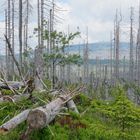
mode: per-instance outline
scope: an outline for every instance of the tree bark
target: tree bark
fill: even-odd
[[[39,107],[35,109],[30,112],[27,118],[27,122],[28,122],[30,128],[37,129],[42,128],[44,127],[52,121],[60,111],[61,109],[64,105],[64,100],[61,98],[57,98],[57,99],[42,107]]]
[[[17,102],[21,100],[22,98],[26,98],[30,97],[30,94],[25,94],[21,95],[15,95],[12,97],[8,96],[4,96],[0,98],[0,103],[5,102]]]
[[[20,57],[20,62],[19,60],[20,64],[20,70],[22,70],[22,10],[23,6],[22,8],[23,4],[22,6],[22,0],[19,0],[19,45],[20,49],[19,47],[20,53],[19,51]]]
[[[13,81],[7,81],[7,84],[13,88],[17,88],[24,87],[25,86],[23,82]],[[3,88],[1,87],[6,86],[5,82],[0,82],[0,88]]]
[[[24,111],[19,114],[7,122],[0,126],[0,131],[9,131],[13,129],[18,125],[27,119],[27,117],[29,113],[30,109],[28,109]]]
[[[70,108],[76,110],[77,114],[78,112],[79,111],[74,108],[76,107],[74,103],[71,99],[71,95],[65,96],[64,95],[60,97],[46,105],[42,107],[39,107],[31,111],[30,112],[27,118],[27,121],[30,128],[37,129],[42,128],[44,127],[52,121],[56,116],[57,115],[58,115],[62,108],[65,104],[65,103],[69,102],[68,105]]]
[[[40,46],[39,48],[35,49],[35,59],[34,57],[35,61],[34,59],[35,67],[35,89],[38,90],[42,90],[43,89],[43,85],[40,80],[41,79],[43,80],[43,50]],[[40,79],[39,78],[40,76]]]
[[[71,100],[67,102],[67,107],[71,110],[78,114],[79,114],[79,112],[73,100]]]
[[[8,0],[8,11],[7,15],[8,13],[7,18],[7,23],[8,21],[7,26],[8,27],[7,30],[8,28],[7,34],[8,32],[7,36],[10,43],[11,43],[11,2],[12,1]],[[9,81],[11,79],[10,68],[11,70],[10,66],[11,68],[11,64],[10,51],[8,50],[7,49],[8,53],[7,51],[8,55],[8,58],[7,56],[8,61],[6,62],[8,63],[7,67],[8,65],[7,70],[7,77]]]
[[[14,15],[15,9],[15,0],[12,0],[12,50],[14,56],[15,54],[14,52],[15,48],[14,50],[15,41],[15,37],[14,39],[15,35],[15,23],[14,25],[15,17],[15,13]],[[15,60],[11,59],[12,69],[11,68],[12,72],[11,72],[14,77],[14,64],[15,66],[14,61]]]

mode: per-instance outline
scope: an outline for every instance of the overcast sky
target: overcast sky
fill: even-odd
[[[110,40],[110,33],[113,29],[114,16],[117,8],[122,13],[123,21],[121,24],[121,29],[122,33],[121,38],[122,41],[129,41],[129,32],[130,12],[130,8],[132,5],[135,9],[134,14],[135,14],[134,19],[134,24],[135,28],[137,28],[138,18],[138,14],[139,0],[55,0],[55,1],[59,7],[60,7],[65,11],[57,12],[58,16],[62,18],[61,23],[57,23],[55,27],[59,30],[66,32],[67,32],[68,26],[69,25],[70,32],[74,32],[77,31],[78,26],[80,30],[82,35],[82,38],[85,38],[86,32],[86,27],[88,27],[89,31],[89,42],[108,41]],[[33,7],[33,11],[31,16],[30,17],[30,23],[29,25],[30,29],[30,33],[32,36],[33,30],[36,26],[37,28],[37,0],[30,0],[32,3]],[[1,4],[0,15],[0,38],[4,38],[3,37],[4,31],[5,22],[4,24],[4,7],[6,7],[6,4],[2,5],[6,0],[0,0]],[[0,43],[1,49],[2,51],[4,45],[1,39]],[[36,44],[36,40],[32,40],[29,42],[33,43],[34,41],[34,47]],[[79,43],[82,43],[82,39],[81,42]]]
[[[65,6],[67,10],[68,8],[68,11],[69,12],[65,13],[65,18],[64,16],[65,21],[64,24],[66,29],[67,25],[68,24],[69,24],[71,29],[72,30],[78,26],[79,26],[81,31],[84,32],[86,32],[86,26],[88,26],[89,30],[89,40],[90,42],[105,41],[109,41],[110,35],[110,31],[113,30],[113,24],[114,16],[117,8],[120,12],[121,11],[123,17],[122,28],[122,34],[125,34],[123,33],[124,29],[127,33],[127,29],[129,31],[130,13],[130,8],[132,5],[135,9],[134,14],[135,14],[134,18],[136,19],[134,21],[135,25],[134,23],[135,27],[138,21],[138,13],[139,1],[137,0],[64,0],[61,2],[64,8]],[[122,40],[125,40],[124,36]],[[127,27],[128,29],[125,28]]]

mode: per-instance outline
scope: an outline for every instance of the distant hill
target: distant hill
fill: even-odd
[[[108,42],[99,42],[97,43],[90,43],[88,44],[89,52],[89,60],[90,58],[89,62],[94,64],[95,62],[96,64],[96,59],[95,61],[96,57],[97,57],[103,60],[102,62],[104,63],[108,63],[110,58],[110,43]],[[81,55],[83,55],[83,51],[85,47],[85,44],[73,44],[75,45],[70,45],[70,47],[65,50],[68,51],[71,53],[79,53],[79,51]],[[120,43],[120,49],[121,53],[120,54],[120,58],[123,58],[125,55],[127,59],[129,56],[129,43],[125,42],[121,42],[123,43]],[[4,61],[4,55],[1,55],[0,57],[0,61]],[[16,53],[16,57],[17,59],[19,55],[17,54],[19,53]]]
[[[88,44],[89,51],[89,55],[92,60],[92,58],[96,59],[94,58],[98,57],[102,59],[109,59],[110,55],[110,43],[108,42],[99,42],[97,43],[92,43]],[[129,43],[125,42],[121,42],[123,43],[120,43],[120,58],[123,58],[125,56],[127,59],[129,56]],[[73,53],[76,53],[80,51],[81,56],[83,54],[83,50],[85,46],[85,44],[77,44],[75,45],[70,45],[70,48],[69,48],[65,50]]]

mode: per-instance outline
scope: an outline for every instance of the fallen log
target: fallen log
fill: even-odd
[[[78,114],[79,114],[79,112],[73,100],[71,100],[66,103],[66,104],[69,110],[71,110]],[[54,90],[56,91],[54,91],[49,94],[55,96],[62,95],[59,93],[61,92]],[[63,92],[63,93],[62,96],[63,95],[67,94]]]
[[[64,105],[64,99],[60,98],[57,98],[57,99],[42,107],[37,107],[39,108],[34,109],[31,111],[30,112],[27,118],[27,122],[30,128],[37,129],[42,128],[44,127],[52,121],[60,111],[61,109]]]
[[[71,100],[67,102],[67,105],[68,109],[72,110],[73,111],[78,114],[79,114],[79,112],[73,100]]]
[[[28,109],[24,111],[19,114],[7,122],[0,126],[0,132],[5,132],[9,131],[13,129],[18,125],[27,119],[28,114],[30,110],[31,109]]]
[[[24,84],[23,82],[13,81],[7,81],[7,84],[13,88],[14,89],[19,89],[26,86]],[[5,89],[11,89],[4,83],[6,82],[0,82],[0,88]]]
[[[81,89],[78,89],[74,91],[67,95],[62,95],[58,97],[58,98],[46,105],[41,107],[39,107],[30,111],[28,116],[27,118],[27,122],[30,128],[33,129],[38,129],[42,128],[46,126],[52,121],[53,121],[56,116],[57,115],[58,115],[64,105],[68,102],[70,102],[70,107],[75,107],[73,103],[75,102],[72,102],[72,98],[76,95],[74,94],[81,91]],[[79,110],[75,111],[78,112],[78,111]]]
[[[58,98],[46,105],[41,107],[37,107],[37,108],[32,110],[28,109],[22,112],[7,122],[0,126],[0,132],[5,132],[13,129],[18,125],[27,119],[27,123],[28,123],[30,129],[37,129],[42,128],[46,126],[52,121],[54,120],[54,119],[59,113],[66,103],[70,101],[75,96],[80,94],[74,94],[78,92],[79,92],[84,89],[82,88],[80,88],[76,90],[67,95],[63,95],[58,97]]]
[[[11,102],[17,102],[21,100],[23,98],[29,98],[30,94],[23,94],[19,95],[9,96],[4,96],[0,98],[0,103],[8,101]]]

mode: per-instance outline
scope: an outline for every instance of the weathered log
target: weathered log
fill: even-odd
[[[5,131],[3,132],[9,131],[13,129],[18,125],[27,119],[27,117],[29,113],[30,109],[28,109],[24,111],[19,114],[7,122],[0,126],[0,132],[2,132]]]
[[[57,98],[57,99],[42,107],[37,107],[39,108],[34,109],[31,111],[30,112],[27,118],[27,122],[28,122],[30,128],[37,129],[42,128],[44,127],[52,121],[60,111],[61,109],[64,105],[64,100],[61,98]]]
[[[71,100],[67,102],[67,105],[68,109],[72,110],[73,111],[78,114],[79,114],[79,112],[73,100]]]
[[[21,95],[8,96],[4,96],[0,98],[0,103],[7,101],[16,102],[20,101],[22,98],[29,98],[30,94],[23,94]]]
[[[71,98],[71,100],[66,103],[66,104],[68,108],[69,109],[73,111],[74,111],[74,112],[79,114],[79,112],[73,100]],[[60,92],[55,90],[56,91],[51,92],[50,95],[57,96],[57,95],[61,95]],[[66,93],[62,94],[65,95],[65,94]]]
[[[7,84],[5,84],[5,82],[0,82],[0,88],[3,89],[9,89],[10,91],[9,85],[10,87],[12,87],[14,89],[21,89],[19,88],[24,87],[24,84],[22,82],[12,81],[7,81]],[[9,86],[8,87],[7,85],[8,83]]]
[[[66,103],[70,101],[75,96],[79,94],[74,94],[83,90],[83,88],[80,88],[75,90],[74,91],[67,95],[63,95],[58,97],[58,98],[46,105],[32,110],[29,109],[22,112],[18,115],[1,126],[0,127],[0,132],[3,131],[8,131],[14,128],[19,124],[23,122],[23,121],[27,119],[27,122],[29,126],[29,128],[33,129],[37,129],[42,128],[49,124],[59,113]]]

